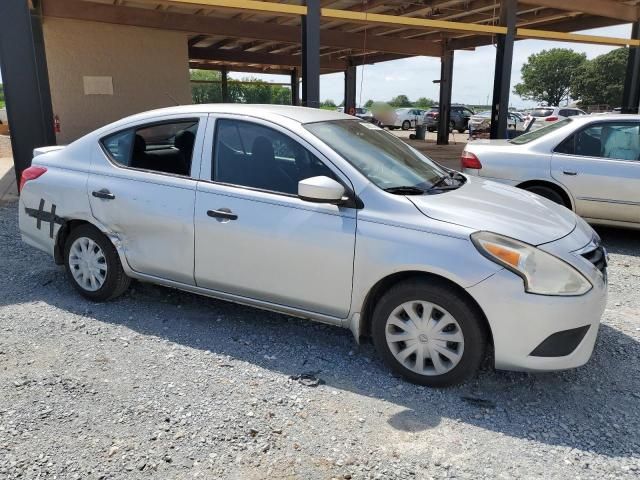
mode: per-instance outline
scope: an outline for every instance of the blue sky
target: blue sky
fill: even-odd
[[[399,94],[406,94],[412,101],[422,96],[438,100],[438,86],[431,81],[440,77],[440,62],[438,58],[428,57],[415,57],[405,59],[358,67],[358,99],[363,103],[370,99],[385,101]],[[475,51],[459,51],[455,53],[452,100],[456,103],[477,104],[488,104],[492,90],[495,56],[495,46],[478,47]],[[614,47],[536,40],[524,40],[515,42],[512,76],[512,86],[520,82],[520,71],[528,56],[544,49],[560,47],[586,53],[587,57],[591,58],[610,51]],[[344,77],[342,73],[321,76],[321,100],[331,99],[338,103],[342,101]],[[596,35],[629,38],[631,28],[629,24],[580,32]],[[289,82],[289,76],[265,75],[251,75],[268,81]],[[533,102],[527,102],[512,93],[511,105],[517,107],[531,106]],[[241,78],[248,74],[232,73],[232,78]],[[362,95],[359,90],[362,83]]]
[[[416,57],[359,67],[357,86],[359,90],[364,68],[364,79],[361,98],[359,91],[357,96],[364,104],[368,99],[381,100],[388,100],[399,94],[406,94],[412,101],[422,96],[438,100],[438,85],[431,83],[440,76],[440,59],[431,57]],[[455,103],[477,104],[486,104],[492,93],[495,56],[495,46],[478,47],[475,51],[455,51],[452,99]],[[587,57],[591,58],[610,51],[614,47],[536,40],[523,40],[515,42],[512,75],[512,86],[520,82],[520,71],[528,56],[544,49],[560,47],[586,53]],[[340,104],[343,97],[343,87],[344,77],[342,73],[321,76],[321,99],[331,99]],[[629,38],[632,31],[629,24],[580,32],[595,35]],[[526,102],[513,93],[511,97],[511,106],[520,107],[532,106],[533,102]],[[258,75],[268,81],[288,82],[288,77],[272,75]],[[236,78],[241,78],[243,74],[231,74]]]

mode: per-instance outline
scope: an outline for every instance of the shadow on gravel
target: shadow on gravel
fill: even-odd
[[[429,389],[412,385],[391,375],[378,359],[371,345],[357,346],[348,331],[159,287],[135,283],[133,289],[119,300],[104,304],[92,304],[78,296],[66,280],[62,268],[54,266],[49,258],[23,246],[16,241],[11,248],[0,241],[0,280],[13,287],[0,289],[0,305],[40,301],[101,322],[124,326],[142,335],[155,336],[184,346],[225,356],[225,371],[232,375],[239,362],[246,362],[290,377],[311,372],[322,381],[318,389],[341,390],[367,398],[382,399],[402,409],[385,420],[390,428],[416,433],[438,426],[444,417],[505,435],[610,456],[639,456],[640,445],[640,342],[607,325],[602,326],[593,359],[585,366],[571,371],[536,375],[495,371],[488,365],[472,380],[461,386],[444,390]],[[604,237],[611,251],[623,251],[638,240],[638,234],[605,231]],[[30,258],[30,264],[26,269],[21,258]],[[221,364],[212,361],[211,368],[219,368]]]
[[[596,229],[608,251],[611,253],[634,256],[640,256],[640,230],[621,229],[606,227],[596,227]]]

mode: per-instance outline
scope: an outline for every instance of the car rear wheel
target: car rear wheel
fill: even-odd
[[[436,128],[432,127],[427,127],[427,130],[430,132],[435,132],[436,130]]]
[[[372,326],[373,341],[379,354],[391,369],[413,383],[435,387],[446,387],[460,383],[477,371],[484,356],[487,337],[480,313],[468,298],[446,285],[424,280],[413,280],[400,283],[386,292],[378,302],[373,313]]]
[[[125,274],[114,246],[105,235],[91,225],[82,225],[72,230],[65,243],[65,267],[69,278],[74,286],[85,298],[95,301],[104,301],[118,296],[125,292],[130,283],[130,278]]]
[[[565,207],[570,208],[566,203],[562,195],[552,188],[546,186],[540,185],[531,185],[533,186],[526,187],[525,190],[534,193]]]
[[[411,124],[410,121],[406,120],[402,122],[402,130],[409,130],[411,128]]]

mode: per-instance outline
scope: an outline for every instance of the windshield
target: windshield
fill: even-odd
[[[510,139],[510,143],[519,145],[521,144],[525,144],[542,137],[556,130],[565,126],[572,121],[570,118],[567,118],[562,120],[548,125],[521,135],[511,140]]]
[[[385,189],[403,187],[411,187],[427,189],[449,174],[429,159],[393,135],[370,123],[354,120],[336,120],[305,124],[304,127],[334,150],[380,188]]]
[[[534,117],[545,117],[549,116],[553,114],[553,109],[551,108],[539,108],[531,111],[530,115]]]
[[[491,111],[484,111],[477,114],[476,115],[476,116],[486,118],[490,118],[492,113]]]

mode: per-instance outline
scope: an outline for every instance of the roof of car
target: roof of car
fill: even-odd
[[[294,106],[278,105],[246,104],[198,104],[194,105],[184,105],[153,110],[134,115],[125,119],[129,121],[140,120],[156,117],[162,115],[183,114],[188,115],[193,114],[220,113],[239,114],[259,117],[267,115],[275,115],[288,118],[301,123],[306,123],[324,121],[347,119],[353,119],[354,117],[335,111],[324,110],[312,108]]]

